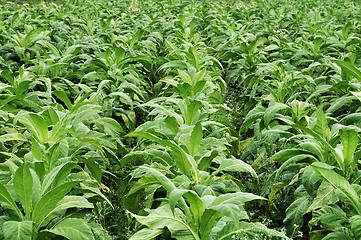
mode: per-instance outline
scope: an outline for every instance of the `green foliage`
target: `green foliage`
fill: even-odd
[[[168,0],[116,1],[70,0],[59,2],[2,2],[0,6],[0,181],[0,239],[259,239],[311,238],[316,239],[360,239],[360,201],[361,185],[359,134],[361,130],[360,5],[350,0],[324,1],[294,0],[212,1]]]

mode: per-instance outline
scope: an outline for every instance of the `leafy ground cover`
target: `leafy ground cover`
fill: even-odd
[[[225,240],[234,239],[361,239],[361,183],[359,134],[361,130],[361,60],[361,9],[357,2],[349,0],[312,1],[308,0],[194,1],[169,0],[117,1],[70,0],[27,4],[3,2],[0,7],[0,239],[132,239]]]

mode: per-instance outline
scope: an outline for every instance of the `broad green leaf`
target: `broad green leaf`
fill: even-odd
[[[217,173],[222,171],[239,172],[247,172],[257,179],[258,179],[258,177],[252,166],[248,164],[241,160],[237,159],[221,159],[221,163],[219,167],[216,172]]]
[[[342,30],[342,37],[345,41],[348,37],[348,35],[353,26],[354,25],[350,22],[348,22],[344,27]]]
[[[32,175],[27,164],[25,163],[19,167],[15,173],[13,182],[14,188],[15,191],[21,202],[25,212],[25,217],[28,221],[31,217],[30,214],[32,210],[32,206],[33,184],[33,180]]]
[[[246,202],[254,200],[266,200],[263,197],[255,195],[251,193],[235,192],[237,193],[229,193],[221,195],[215,199],[209,207],[218,206],[224,204],[236,204],[236,205],[245,203]]]
[[[39,43],[42,44],[43,44],[50,49],[52,53],[55,57],[59,57],[61,56],[59,51],[57,47],[51,43],[47,41],[43,41]]]
[[[319,187],[317,191],[317,195],[308,209],[307,212],[310,212],[319,208],[321,208],[325,206],[335,204],[338,200],[338,199],[335,194],[336,190],[335,189],[330,183],[323,181]]]
[[[91,176],[100,183],[101,183],[102,175],[102,170],[99,163],[95,162],[95,160],[90,158],[89,159],[81,158],[80,161],[86,164],[87,168],[90,172]]]
[[[78,169],[82,169],[76,164],[71,162],[67,162],[56,167],[49,172],[45,177],[43,181],[42,192],[42,194],[58,186],[64,182],[64,181],[69,175],[72,169],[76,168]]]
[[[36,114],[30,113],[31,114],[26,114],[21,116],[19,120],[23,124],[24,124],[28,131],[41,143],[48,141],[48,125],[42,116]]]
[[[244,239],[257,239],[261,236],[264,236],[266,240],[267,239],[290,239],[282,233],[268,228],[264,225],[260,223],[250,223],[242,221],[237,226],[233,224],[229,224],[225,225],[223,229],[217,233],[217,240],[221,240]]]
[[[361,216],[359,215],[355,215],[350,218],[351,231],[352,231],[355,237],[355,239],[361,239]]]
[[[24,221],[20,222],[12,221],[8,221],[4,223],[4,230],[5,240],[31,240],[32,238],[33,222],[31,221]]]
[[[178,134],[179,126],[178,122],[177,122],[175,117],[172,117],[168,116],[165,120],[165,122],[170,130],[171,130],[174,135]]]
[[[0,202],[7,204],[10,208],[16,212],[19,217],[19,220],[22,220],[23,218],[23,216],[13,199],[5,187],[1,184],[0,185]]]
[[[42,227],[46,225],[62,211],[71,208],[79,208],[79,209],[83,208],[87,208],[91,209],[94,207],[92,203],[88,202],[89,201],[85,198],[80,196],[66,196],[61,200],[59,201],[54,209],[46,216],[44,218],[38,226]]]
[[[349,220],[349,218],[347,217],[345,212],[337,205],[332,205],[334,206],[326,206],[323,208],[319,210],[320,214],[319,219],[321,223],[329,228],[334,229],[338,228],[346,224],[348,224]]]
[[[352,171],[353,173],[354,168],[352,167],[353,157],[355,151],[358,143],[358,139],[357,132],[354,130],[346,129],[342,129],[340,133],[341,140],[343,148],[342,151],[344,166],[339,166],[343,168],[346,175],[348,171]],[[346,176],[351,176],[349,175],[348,175]]]
[[[141,216],[129,213],[137,219],[137,221],[151,229],[162,229],[165,227],[167,227],[171,233],[172,237],[178,240],[200,240],[200,239],[197,233],[193,231],[193,230],[182,218],[183,213],[177,208],[173,215],[169,205],[164,205],[156,209],[152,210],[148,216]]]
[[[60,119],[53,127],[51,134],[50,140],[53,141],[58,141],[58,140],[66,137],[67,133],[67,128],[71,123],[72,118],[70,113],[68,113]]]
[[[129,191],[127,195],[129,196],[139,191],[148,187],[156,184],[160,184],[160,181],[156,177],[151,175],[140,179],[135,183]]]
[[[352,124],[356,125],[360,123],[361,119],[361,113],[358,112],[356,113],[347,114],[344,118],[341,119],[340,123],[346,126],[348,125],[352,125]]]
[[[237,225],[238,224],[240,220],[249,220],[249,217],[247,213],[244,209],[242,205],[240,204],[228,203],[224,203],[226,204],[222,204],[215,206],[213,206],[209,209],[212,209],[218,211],[222,217],[224,217],[227,221],[231,221],[235,224]]]
[[[290,157],[301,154],[306,153],[305,151],[297,148],[288,148],[290,149],[285,149],[278,152],[271,157],[272,161],[274,161],[282,163],[288,160]]]
[[[194,221],[198,224],[200,223],[204,210],[203,202],[201,198],[198,196],[196,192],[190,190],[180,189],[175,189],[170,193],[169,198],[169,203],[172,211],[174,212],[175,207],[180,198],[184,195],[187,200],[189,204],[190,210],[194,219]]]
[[[190,150],[189,148],[190,155],[194,157],[197,153],[203,137],[202,125],[199,123],[197,123],[194,127],[192,133],[191,132],[190,143]]]
[[[7,133],[9,134],[4,134],[0,136],[0,142],[15,141],[24,141],[24,142],[28,140],[21,134],[19,133]]]
[[[143,169],[147,172],[154,176],[167,192],[171,193],[173,191],[177,189],[173,182],[162,173],[157,170],[150,167],[141,166],[139,169]],[[184,200],[185,199],[181,199],[180,205],[179,205],[184,212],[185,210],[187,217],[190,213]],[[152,182],[152,179],[151,180]]]
[[[35,114],[30,114],[31,122],[33,126],[34,126],[36,130],[39,135],[39,140],[44,143],[44,142],[48,141],[48,125],[45,120],[44,120],[42,116]]]
[[[143,151],[133,151],[124,156],[119,162],[121,166],[125,166],[130,161],[139,157],[143,158],[146,157],[151,159],[155,162],[159,162],[166,166],[170,166],[174,164],[174,160],[172,156],[166,151],[163,149],[164,150],[152,149],[147,149]]]
[[[207,82],[208,81],[203,80],[202,81],[198,81],[193,87],[193,90],[192,90],[194,94],[196,94],[202,91],[204,88]]]
[[[218,151],[217,150],[213,150],[212,152],[205,154],[202,158],[198,160],[198,169],[202,171],[202,170],[205,171],[212,163],[213,159],[219,155]]]
[[[281,110],[288,108],[290,107],[286,105],[281,103],[275,102],[272,106],[268,107],[264,113],[264,122],[266,126],[268,126],[270,122],[275,115],[277,113]]]
[[[192,84],[194,90],[196,85],[202,78],[203,78],[206,72],[206,68],[203,68],[199,73],[198,71],[192,79]],[[202,89],[195,91],[197,92],[201,90]],[[202,88],[204,87],[200,87],[198,88]],[[206,82],[204,81],[203,81],[204,83]]]
[[[200,178],[200,174],[198,168],[197,170],[197,165],[193,158],[188,155],[187,157],[186,153],[180,147],[173,142],[171,141],[162,139],[152,134],[147,133],[143,132],[139,132],[135,131],[137,132],[132,132],[126,135],[126,137],[142,137],[156,142],[162,145],[162,146],[169,147],[172,149],[172,154],[175,160],[177,166],[182,173],[187,176],[190,177],[193,175],[194,180],[198,183]]]
[[[123,103],[131,106],[132,109],[133,107],[133,102],[132,100],[126,93],[122,92],[113,92],[108,95],[110,96],[115,96],[119,97],[119,100]]]
[[[88,201],[85,197],[79,196],[66,196],[60,201],[59,201],[54,210],[55,211],[57,211],[70,208],[92,208],[94,207],[93,204]]]
[[[348,73],[354,77],[358,80],[361,81],[361,72],[355,67],[350,63],[345,61],[343,61],[335,60],[336,64],[340,66],[342,69],[344,71]]]
[[[74,181],[72,182],[68,182],[58,186],[45,194],[39,201],[33,210],[32,219],[37,230],[40,226],[39,225],[48,214],[55,209],[59,201],[63,199],[68,192],[76,185],[81,181]]]
[[[187,200],[187,201],[189,204],[191,213],[193,214],[194,219],[198,226],[201,224],[201,219],[204,212],[204,205],[202,200],[194,191],[190,191],[184,194],[184,195]]]
[[[171,61],[164,64],[158,69],[163,70],[170,68],[180,69],[184,69],[186,68],[186,64],[185,61],[181,60],[173,60],[175,61]]]
[[[203,214],[201,220],[199,230],[201,237],[202,240],[209,240],[210,238],[210,233],[214,225],[215,220],[221,216],[221,214],[220,212],[213,209],[206,209]]]
[[[192,124],[199,110],[203,105],[201,102],[197,101],[193,101],[189,104],[187,104],[187,109],[185,119],[185,124],[189,125],[193,125]]]
[[[40,161],[41,161],[43,157],[42,150],[39,143],[33,138],[32,140],[31,147],[32,157]]]
[[[95,120],[95,123],[98,124],[102,125],[106,130],[106,133],[110,135],[113,135],[113,132],[117,133],[121,133],[123,132],[123,128],[121,126],[115,119],[109,118],[99,118]]]
[[[32,179],[33,183],[32,182],[33,187],[32,198],[32,210],[36,205],[39,200],[40,200],[41,196],[41,182],[39,177],[36,172],[32,169],[30,169],[30,171],[32,175]]]
[[[360,102],[361,100],[361,92],[357,92],[350,91]]]
[[[129,240],[146,240],[144,239],[151,240],[153,239],[162,233],[164,231],[161,229],[142,229],[134,234]]]
[[[301,197],[303,198],[299,198],[292,203],[286,210],[286,217],[283,221],[286,227],[287,233],[288,236],[293,237],[299,230],[303,225],[304,221],[303,219],[303,215],[306,214],[307,210],[311,203],[308,197]]]
[[[343,108],[343,107],[347,107],[351,103],[354,98],[353,96],[348,95],[337,98],[333,101],[332,100],[331,107],[330,105],[326,112],[331,114],[335,114],[335,113]]]
[[[267,40],[267,38],[262,37],[258,37],[257,39],[252,42],[249,46],[249,50],[248,48],[249,53],[254,53],[257,49],[258,47],[263,45]]]
[[[306,133],[310,135],[317,140],[319,144],[322,144],[322,148],[323,147],[332,153],[336,156],[337,155],[334,149],[326,139],[314,131],[306,127],[296,124],[292,125],[296,128],[301,130]],[[329,129],[326,131],[329,132]]]
[[[303,141],[299,143],[299,147],[303,149],[309,153],[310,154],[307,154],[312,156],[309,156],[310,160],[315,159],[312,161],[317,161],[324,162],[327,160],[327,156],[325,153],[324,146],[318,141],[309,136],[307,136],[307,139],[301,140]],[[313,154],[316,157],[312,157]]]
[[[329,137],[330,131],[328,127],[328,122],[324,113],[322,109],[323,108],[319,108],[315,113],[315,117],[317,118],[316,125],[314,126],[312,130],[314,131],[325,139],[328,139]]]
[[[95,239],[91,230],[89,226],[81,219],[72,218],[68,218],[64,220],[63,220],[52,228],[50,229],[42,230],[45,232],[49,232],[57,235],[62,236],[68,239],[87,240],[93,240]]]
[[[192,86],[192,80],[190,76],[184,71],[178,69],[178,73],[184,83],[187,83]]]
[[[81,184],[80,182],[80,186],[82,190],[83,189],[91,192],[99,196],[100,197],[110,205],[112,209],[114,209],[112,204],[106,196],[100,191],[98,186],[94,187],[95,186],[89,186],[89,185],[84,183],[83,181]]]
[[[14,85],[14,78],[12,74],[9,70],[2,70],[1,72],[1,76],[2,76],[12,85]]]
[[[250,111],[249,111],[240,129],[240,131],[243,131],[247,129],[253,123],[258,119],[262,117],[262,115],[263,117],[266,110],[267,109],[262,106],[257,106]]]
[[[330,233],[323,238],[322,240],[337,240],[335,239],[340,240],[354,240],[356,239],[349,236],[349,235],[343,232],[337,231],[338,232],[334,232]]]
[[[359,201],[359,196],[349,182],[343,177],[338,174],[332,170],[327,168],[326,169],[324,165],[322,165],[314,163],[311,165],[320,178],[330,183],[333,187],[337,189],[342,193],[350,200],[353,205],[353,206],[358,213],[361,214],[361,205]]]
[[[199,60],[199,55],[196,48],[193,46],[191,46],[190,49],[192,51],[189,51],[193,57],[193,59],[192,60],[188,58],[187,60],[192,63],[194,63],[194,66],[196,69],[198,71],[200,67]],[[187,56],[189,56],[188,54]]]
[[[313,41],[314,45],[313,46],[313,52],[316,53],[319,51],[320,44],[322,43],[323,39],[320,37],[315,37]]]
[[[289,169],[293,169],[295,164],[299,161],[303,160],[306,161],[309,159],[314,160],[312,161],[317,161],[317,160],[313,155],[309,154],[299,154],[294,156],[290,155],[288,157],[289,159],[282,164],[276,172],[275,178],[277,179],[279,176]]]
[[[69,99],[69,98],[66,94],[65,92],[61,91],[53,91],[52,94],[54,95],[64,103],[69,110],[72,110],[73,106],[73,105]]]
[[[314,193],[316,184],[319,180],[318,176],[312,168],[311,166],[307,166],[304,171],[302,175],[302,184],[309,195],[312,196]]]

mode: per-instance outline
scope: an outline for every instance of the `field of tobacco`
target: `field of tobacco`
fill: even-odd
[[[71,0],[23,2],[0,0],[0,240],[62,239],[79,240],[173,240],[289,239],[342,240],[361,239],[361,144],[359,140],[361,131],[361,4],[352,0],[137,0]]]

